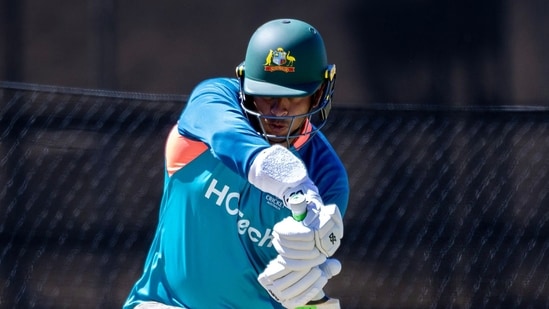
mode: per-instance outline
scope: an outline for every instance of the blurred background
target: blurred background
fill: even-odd
[[[329,59],[339,67],[335,103],[324,131],[348,169],[351,191],[343,243],[337,254],[344,267],[342,273],[331,280],[326,292],[341,299],[344,309],[478,308],[549,308],[549,68],[549,0],[508,1],[362,0],[336,1],[184,1],[102,0],[76,1],[0,0],[0,308],[120,308],[140,273],[156,224],[163,179],[163,143],[195,84],[212,76],[234,76],[234,67],[243,60],[248,39],[259,25],[274,18],[288,17],[305,20],[320,30],[327,46]]]
[[[491,105],[495,104],[528,105],[549,104],[549,62],[545,59],[549,53],[549,2],[544,0],[513,1],[505,0],[464,1],[410,0],[376,1],[362,0],[336,1],[207,1],[164,0],[155,2],[139,0],[50,1],[28,0],[1,0],[0,27],[0,80],[128,91],[183,94],[188,94],[197,82],[210,76],[232,76],[236,65],[242,61],[248,39],[258,26],[271,19],[285,17],[303,19],[319,29],[325,40],[330,61],[338,66],[337,105],[362,106],[373,102],[396,103],[467,105]]]

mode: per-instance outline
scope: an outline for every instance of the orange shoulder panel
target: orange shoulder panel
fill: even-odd
[[[194,141],[180,135],[176,124],[170,132],[166,143],[165,152],[166,166],[169,176],[173,175],[173,174],[207,150],[207,145],[199,141]]]

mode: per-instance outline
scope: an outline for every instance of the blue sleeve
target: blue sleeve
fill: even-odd
[[[269,146],[268,142],[253,129],[240,105],[238,92],[239,84],[237,79],[220,78],[206,80],[197,85],[191,94],[178,122],[178,129],[179,133],[190,138],[201,141],[207,145],[214,156],[219,159],[228,167],[246,179],[250,166],[257,153]]]
[[[350,189],[348,176],[344,165],[336,152],[322,132],[318,132],[314,137],[312,141],[299,150],[299,154],[305,163],[310,177],[317,187],[322,198],[325,204],[337,204],[343,216],[346,212],[349,200]]]

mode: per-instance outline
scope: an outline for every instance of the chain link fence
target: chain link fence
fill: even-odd
[[[345,308],[549,308],[549,107],[439,107],[382,104],[358,109],[334,108],[324,131],[348,168],[351,186],[351,199],[346,218],[346,233],[342,247],[337,254],[343,265],[343,272],[328,283],[327,293],[340,299]],[[0,219],[0,308],[119,308],[140,273],[155,226],[163,179],[163,149],[166,136],[185,104],[186,96],[117,92],[0,82]]]

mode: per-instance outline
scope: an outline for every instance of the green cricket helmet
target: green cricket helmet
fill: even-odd
[[[285,137],[268,135],[263,129],[263,135],[269,140],[285,138],[287,142],[303,136],[306,140],[325,125],[331,105],[335,87],[335,65],[328,65],[324,42],[319,32],[311,25],[302,21],[293,19],[277,19],[266,23],[258,28],[253,34],[248,44],[245,61],[236,68],[236,73],[241,85],[241,103],[248,116],[254,116],[258,119],[253,123],[260,126],[262,118],[289,119],[293,121],[297,118],[304,117],[308,118],[299,132],[289,132]],[[261,115],[254,110],[253,96],[274,97],[294,97],[313,96],[318,102],[307,114],[292,116],[286,116],[278,117]]]

